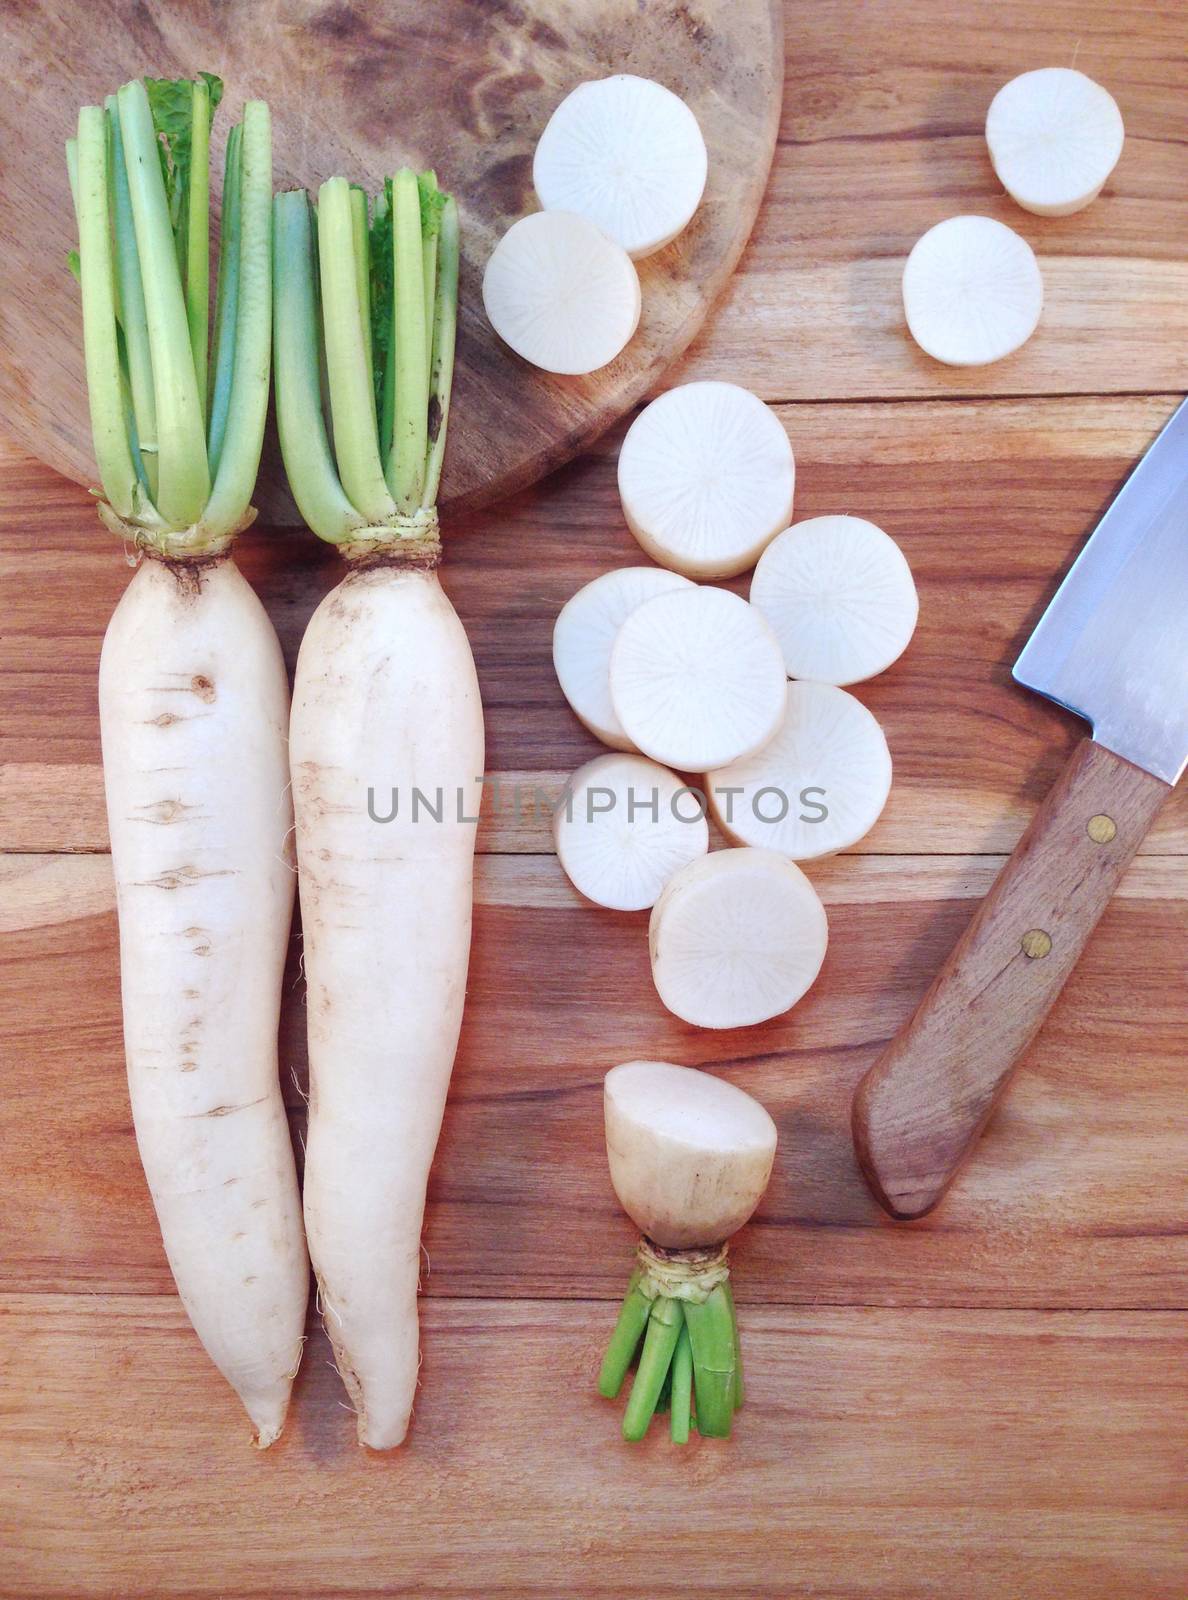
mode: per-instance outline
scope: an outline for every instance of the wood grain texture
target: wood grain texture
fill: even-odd
[[[1141,0],[1006,0],[986,6],[930,0],[815,0],[788,8],[786,81],[780,137],[766,204],[747,251],[746,266],[676,375],[729,378],[776,400],[1139,392],[1153,389],[1188,390],[1188,186],[1184,180],[1188,120],[1188,58],[1182,5]],[[900,285],[903,263],[919,235],[944,218],[965,211],[996,217],[1021,234],[1036,251],[1046,288],[1040,328],[1018,353],[988,367],[961,370],[941,366],[924,355],[905,332]],[[1025,213],[1008,198],[992,170],[984,138],[985,114],[998,87],[1022,70],[1073,63],[1112,92],[1124,116],[1127,143],[1117,167],[1097,201],[1075,216],[1050,220]]]
[[[613,1064],[639,1056],[713,1067],[761,1099],[778,1122],[781,1144],[766,1201],[735,1247],[740,1292],[782,1303],[1163,1307],[1188,1305],[1188,1164],[1182,1158],[1183,1039],[1188,1013],[1181,968],[1188,929],[1188,859],[1136,860],[1013,1092],[942,1213],[914,1228],[892,1227],[869,1194],[853,1158],[847,1109],[857,1080],[907,1018],[1003,864],[1000,857],[841,857],[808,867],[830,915],[831,942],[819,983],[786,1019],[716,1035],[682,1024],[660,1006],[649,975],[645,915],[610,914],[580,900],[551,857],[489,856],[480,861],[467,1011],[430,1192],[425,1289],[430,1296],[618,1296],[633,1236],[610,1190],[600,1131],[601,1077]],[[0,861],[0,981],[5,997],[0,1053],[6,1063],[0,1107],[0,1214],[6,1218],[0,1290],[171,1293],[171,1282],[136,1154],[123,1071],[111,861],[97,856],[8,857]],[[282,1077],[300,1151],[306,1074],[303,1000],[296,943],[287,980],[281,1042]]]
[[[1134,855],[1172,791],[1159,779],[1085,738],[1076,750],[909,1022],[861,1081],[855,1096],[852,1123],[858,1160],[879,1202],[896,1218],[920,1218],[941,1200],[1005,1092],[1012,1075],[1061,992]]]
[[[82,103],[98,102],[138,72],[187,76],[200,66],[225,78],[228,98],[216,121],[212,161],[215,194],[219,194],[224,137],[246,98],[263,97],[272,104],[275,187],[310,187],[339,172],[374,189],[401,165],[432,166],[459,201],[463,247],[457,365],[443,506],[479,505],[532,481],[569,458],[632,405],[691,340],[740,256],[763,194],[778,125],[783,65],[780,0],[649,0],[384,0],[229,0],[199,0],[181,7],[128,0],[47,0],[0,11],[0,48],[23,93],[0,110],[7,176],[0,202],[0,391],[9,430],[39,456],[82,484],[96,481],[82,364],[80,298],[64,259],[75,239],[62,150]],[[684,98],[699,118],[711,160],[705,195],[692,223],[672,244],[639,264],[644,307],[638,332],[615,363],[583,379],[557,377],[531,368],[497,339],[484,316],[480,288],[485,261],[508,225],[537,206],[530,173],[534,146],[553,108],[576,84],[617,71],[657,78]],[[271,429],[255,501],[265,517],[297,524]]]
[[[321,1331],[314,1327],[295,1395],[292,1429],[265,1457],[254,1454],[173,1301],[135,1297],[2,1296],[0,1319],[9,1356],[0,1413],[0,1585],[7,1596],[366,1595],[605,1597],[714,1595],[735,1600],[939,1600],[959,1593],[963,1600],[1177,1600],[1183,1589],[1184,1454],[1166,1424],[1188,1404],[1180,1320],[1169,1314],[776,1310],[739,1304],[749,1390],[732,1442],[693,1441],[679,1457],[663,1436],[626,1450],[616,1436],[617,1407],[597,1398],[592,1381],[613,1311],[606,1304],[456,1301],[426,1307],[423,1379],[411,1444],[386,1458],[358,1451]]]
[[[1083,731],[1075,720],[1011,683],[1008,667],[1082,541],[1185,389],[1187,56],[1182,8],[1084,0],[867,0],[787,5],[788,88],[770,200],[728,295],[681,370],[749,384],[777,401],[798,455],[798,517],[848,510],[884,524],[906,550],[921,589],[921,627],[903,660],[860,692],[887,728],[896,767],[891,805],[859,851],[809,867],[830,913],[832,942],[819,985],[782,1024],[718,1036],[683,1027],[658,1007],[646,964],[646,919],[600,912],[574,895],[550,855],[545,818],[492,813],[484,827],[468,1013],[427,1212],[424,1382],[409,1451],[386,1461],[360,1457],[322,1333],[313,1327],[288,1439],[258,1458],[176,1303],[134,1147],[123,1076],[110,867],[102,820],[93,680],[102,630],[128,575],[79,489],[0,445],[0,849],[12,852],[0,877],[0,1593],[5,1595],[434,1596],[489,1600],[718,1595],[725,1600],[1181,1600],[1188,1587],[1183,1429],[1188,1261],[1183,1054],[1188,1022],[1188,790],[1173,795],[946,1207],[918,1224],[892,1225],[867,1192],[853,1157],[847,1114],[855,1083],[915,1008]],[[729,1447],[626,1449],[591,1384],[633,1243],[608,1183],[597,1116],[601,1073],[641,1052],[714,1068],[761,1097],[776,1114],[782,1147],[765,1205],[734,1251],[751,1398]],[[598,750],[565,708],[548,663],[553,617],[582,582],[641,556],[622,523],[613,474],[619,429],[543,485],[447,527],[446,581],[476,645],[495,772],[560,778]],[[897,264],[923,227],[955,209],[986,209],[1036,243],[1048,278],[1048,315],[1031,346],[999,367],[957,376],[920,362],[897,325]],[[1073,57],[1119,95],[1131,137],[1108,191],[1081,216],[1041,225],[998,196],[979,133],[989,95],[1015,70]],[[339,571],[310,536],[258,528],[243,541],[243,560],[292,656],[306,619]],[[281,1037],[293,1131],[300,1150],[304,1053],[300,971],[294,943]]]

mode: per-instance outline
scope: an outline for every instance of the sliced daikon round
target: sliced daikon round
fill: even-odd
[[[612,645],[623,620],[638,606],[660,594],[692,586],[688,579],[662,568],[641,566],[616,569],[593,580],[573,595],[557,616],[553,636],[553,660],[560,687],[574,713],[593,735],[616,750],[635,750],[616,714],[610,697],[609,668]]]
[[[913,634],[918,616],[918,598],[909,565],[895,542],[876,525],[858,517],[835,515],[806,520],[785,531],[768,546],[757,566],[750,588],[751,603],[762,612],[780,641],[789,677],[836,685],[852,684],[882,672],[902,654]]]
[[[1067,68],[1047,68],[1026,72],[1006,83],[995,96],[987,114],[986,137],[995,172],[1012,198],[1027,211],[1048,216],[1070,215],[1088,205],[1098,194],[1117,163],[1123,149],[1124,127],[1119,107],[1107,90],[1079,71]]]
[[[1027,341],[1039,321],[1043,302],[1043,284],[1037,260],[1027,242],[997,219],[963,214],[937,224],[919,239],[908,257],[903,276],[903,300],[909,331],[924,351],[937,360],[953,366],[982,366],[1009,355]]]
[[[707,150],[695,115],[677,95],[650,79],[623,74],[581,84],[560,103],[547,124],[536,148],[532,175],[540,204],[547,210],[564,210],[586,216],[634,258],[646,256],[669,242],[687,225],[701,200],[707,176]]]
[[[557,855],[573,886],[593,902],[613,910],[638,911],[652,906],[669,878],[681,867],[706,853],[709,844],[704,797],[690,790],[673,772],[639,755],[610,754],[587,763],[571,779],[566,799],[555,814],[554,827]]]
[[[778,730],[785,705],[787,681],[778,640],[758,611],[728,590],[697,586],[658,596],[635,609],[622,624],[612,649],[609,680],[613,706],[626,735],[645,755],[681,771],[703,772],[760,749]]]
[[[560,210],[529,214],[512,225],[489,257],[483,280],[483,299],[488,319],[498,336],[529,363],[553,373],[573,375],[589,373],[609,363],[623,350],[638,325],[641,303],[638,273],[626,252],[585,217]]]
[[[785,1013],[807,992],[819,973],[826,950],[828,933],[825,909],[804,873],[785,856],[768,849],[741,848],[716,851],[690,864],[671,878],[652,911],[649,934],[653,978],[661,1000],[673,1014],[698,1027],[721,1029],[754,1024]]]
[[[706,791],[717,820],[728,835],[741,844],[766,847],[797,860],[808,860],[850,847],[868,833],[882,812],[891,789],[892,763],[885,736],[873,714],[846,690],[822,683],[792,682],[784,720],[774,739],[756,754],[706,775]]]
[[[751,567],[765,546],[791,519],[795,472],[793,451],[783,426],[773,411],[749,391],[722,381],[698,381],[669,390],[646,407],[630,427],[619,454],[618,483],[625,519],[639,543],[657,562],[698,578],[732,576]]]

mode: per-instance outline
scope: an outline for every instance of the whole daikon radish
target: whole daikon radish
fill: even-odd
[[[315,532],[338,545],[353,567],[310,620],[297,663],[290,739],[307,985],[311,1094],[304,1195],[306,1226],[325,1325],[358,1419],[359,1442],[380,1449],[401,1444],[408,1426],[419,1368],[417,1294],[426,1185],[440,1127],[462,1014],[470,940],[473,853],[484,757],[482,712],[473,661],[463,629],[438,581],[435,501],[445,437],[456,308],[458,248],[456,211],[429,176],[403,171],[389,184],[370,218],[363,193],[334,178],[320,189],[316,248],[306,194],[282,194],[276,201],[276,353],[278,420],[286,467],[298,504]],[[314,251],[317,256],[336,462],[330,451],[319,393]]]
[[[100,664],[99,699],[109,827],[118,904],[127,1071],[136,1136],[171,1268],[192,1323],[211,1357],[240,1395],[263,1447],[280,1434],[302,1346],[309,1278],[291,1142],[278,1080],[277,1025],[294,889],[286,742],[289,691],[279,644],[265,613],[228,553],[235,533],[249,522],[269,390],[271,152],[268,108],[251,101],[228,142],[211,392],[207,411],[208,136],[221,85],[204,75],[196,84],[129,83],[102,108],[84,107],[68,154],[78,214],[87,375],[104,522],[143,556],[107,630]],[[186,203],[170,207],[179,185]]]

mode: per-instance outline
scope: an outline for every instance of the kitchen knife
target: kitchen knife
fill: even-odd
[[[1188,763],[1188,405],[1182,403],[1113,502],[1052,600],[1014,667],[1016,681],[1086,718],[1094,731],[1077,748],[915,1014],[859,1083],[853,1106],[853,1135],[860,1164],[878,1201],[896,1218],[916,1218],[935,1207],[996,1106],[1017,1061],[1031,1042],[1068,977],[1123,873]]]

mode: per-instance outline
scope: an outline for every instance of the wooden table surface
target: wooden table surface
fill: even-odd
[[[360,1453],[323,1334],[313,1325],[286,1438],[257,1456],[233,1397],[205,1359],[175,1298],[136,1157],[122,1068],[113,896],[101,801],[94,676],[103,628],[128,574],[79,491],[10,447],[0,453],[4,740],[0,874],[0,1594],[65,1596],[402,1594],[462,1597],[813,1596],[841,1600],[1180,1600],[1188,1590],[1188,1273],[1183,1044],[1188,1023],[1188,794],[1178,793],[1145,847],[972,1164],[940,1211],[916,1226],[891,1225],[864,1191],[848,1141],[852,1085],[911,1010],[1079,734],[1073,719],[1011,685],[1008,665],[1084,536],[1188,384],[1188,13],[1177,3],[802,0],[787,7],[787,98],[769,200],[739,274],[679,375],[730,378],[776,402],[798,454],[797,516],[846,511],[878,520],[902,543],[921,589],[921,626],[906,657],[859,693],[885,724],[897,772],[888,812],[858,849],[809,868],[830,910],[831,949],[816,989],[780,1024],[702,1034],[664,1014],[649,983],[644,920],[582,904],[551,857],[543,817],[490,815],[483,827],[470,1001],[428,1209],[422,1387],[409,1446],[389,1458]],[[782,1141],[768,1199],[734,1255],[749,1388],[733,1441],[627,1447],[592,1382],[633,1246],[606,1179],[598,1097],[605,1068],[639,1054],[713,1066],[764,1099]],[[563,600],[596,572],[640,558],[618,512],[614,436],[541,487],[451,530],[446,583],[474,640],[488,716],[490,770],[554,784],[596,749],[567,712],[550,670],[550,627]],[[905,251],[929,224],[963,209],[1002,217],[1036,246],[1048,287],[1044,322],[1023,353],[983,372],[939,369],[904,337],[897,284]],[[1099,202],[1064,221],[1028,217],[997,192],[980,131],[992,91],[1015,71],[1074,59],[1119,99],[1129,132],[1122,162]],[[252,530],[241,549],[290,654],[336,567],[308,535]],[[303,1010],[295,958],[281,1045],[296,1134],[300,1136]]]

